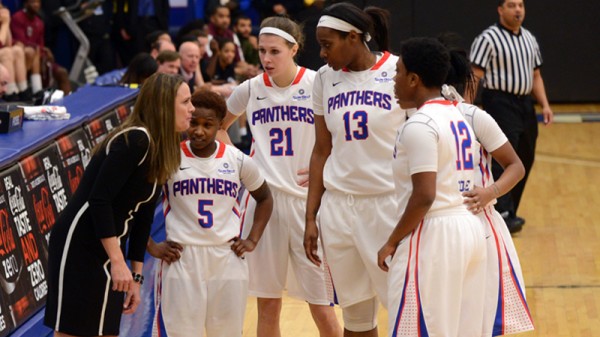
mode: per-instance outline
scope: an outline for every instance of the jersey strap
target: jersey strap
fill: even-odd
[[[192,152],[189,149],[187,145],[187,141],[182,141],[180,144],[180,146],[185,155],[190,158],[194,158],[194,156]]]
[[[376,70],[377,70],[388,60],[391,55],[390,53],[386,51],[382,56],[370,69],[371,71]],[[351,71],[348,68],[344,67],[343,69],[342,67],[342,71],[347,72]]]
[[[306,70],[306,68],[301,66],[293,81],[291,85],[293,85],[298,84],[301,80]],[[271,82],[269,77],[266,72],[263,72],[263,79],[265,86],[270,87],[272,87],[273,86]]]
[[[215,159],[217,159],[222,158],[225,152],[226,146],[226,144],[222,142],[218,141],[218,146],[217,155],[216,153]]]
[[[454,105],[452,101],[450,101],[442,99],[433,99],[435,100],[430,100],[425,102],[422,106],[424,106],[430,104],[438,104],[450,106],[450,105]]]
[[[370,70],[377,70],[387,61],[391,54],[390,53],[386,51],[381,58]]]
[[[269,87],[272,87],[272,85],[269,77],[266,72],[263,72],[263,78],[265,85],[265,86]]]

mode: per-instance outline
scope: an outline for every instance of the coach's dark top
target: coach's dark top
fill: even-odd
[[[474,41],[471,47],[470,57],[471,63],[485,70],[483,88],[501,91],[516,95],[529,95],[532,91],[534,70],[540,67],[543,63],[539,46],[534,36],[526,29],[522,27],[517,35],[498,23],[484,30]]]
[[[156,183],[150,183],[147,178],[149,157],[149,136],[144,128],[129,128],[113,136],[105,149],[95,154],[86,169],[77,190],[52,230],[49,247],[49,290],[46,308],[45,324],[55,330],[74,335],[118,335],[124,293],[111,291],[109,260],[100,239],[115,236],[119,238],[123,252],[128,236],[130,240],[126,257],[131,260],[143,261],[158,194]]]

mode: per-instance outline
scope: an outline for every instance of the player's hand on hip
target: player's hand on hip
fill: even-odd
[[[130,314],[134,313],[141,302],[141,298],[140,291],[141,286],[140,283],[133,282],[130,289],[127,293],[123,306],[123,314]]]
[[[317,266],[321,266],[321,260],[318,254],[318,228],[315,221],[306,221],[305,231],[304,236],[304,244],[305,252],[307,257],[311,262]]]
[[[389,271],[389,267],[386,261],[387,257],[393,257],[396,251],[397,247],[397,245],[390,244],[389,242],[386,242],[378,252],[377,260],[379,268],[386,272]]]
[[[463,192],[462,195],[464,199],[463,202],[471,213],[476,214],[482,212],[485,207],[490,201],[494,199],[493,191],[491,189],[474,186],[473,190]]]
[[[113,291],[128,292],[130,288],[133,281],[132,275],[130,270],[126,263],[123,261],[116,263],[111,263],[110,269],[111,279],[113,284],[112,289]]]
[[[176,261],[180,259],[181,255],[181,251],[183,250],[183,246],[176,242],[170,241],[163,241],[152,246],[152,249],[150,249],[150,245],[148,251],[150,255],[156,258],[163,260],[169,264]]]

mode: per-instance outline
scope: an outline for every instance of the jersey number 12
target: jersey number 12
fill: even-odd
[[[472,140],[466,124],[464,121],[458,121],[455,126],[455,121],[451,121],[450,126],[453,133],[456,145],[457,154],[456,167],[457,170],[471,170],[474,168],[473,161],[473,156],[470,150],[471,150]]]

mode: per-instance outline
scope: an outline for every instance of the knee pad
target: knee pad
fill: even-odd
[[[360,302],[342,309],[344,324],[344,329],[354,332],[360,332],[369,331],[377,327],[377,316],[379,305],[378,298],[374,297],[370,299],[362,302]]]

